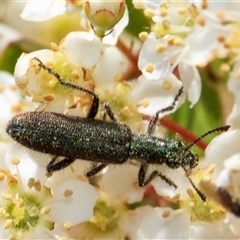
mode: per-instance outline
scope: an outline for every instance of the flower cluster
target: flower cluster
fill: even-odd
[[[126,47],[132,39],[131,33],[122,33],[130,20],[131,10],[124,0],[106,1],[89,1],[59,0],[39,3],[35,1],[28,1],[22,8],[21,17],[28,24],[35,22],[36,29],[30,31],[34,35],[37,30],[45,37],[43,29],[49,29],[44,22],[56,20],[60,32],[65,32],[59,28],[61,21],[57,17],[78,14],[78,31],[70,30],[58,44],[51,42],[50,49],[41,47],[26,50],[17,60],[13,75],[0,71],[0,160],[0,191],[2,197],[0,203],[0,222],[3,230],[0,235],[2,238],[23,239],[43,238],[56,239],[186,239],[238,239],[240,235],[238,224],[240,201],[239,190],[240,168],[239,162],[240,152],[238,145],[239,135],[240,99],[238,95],[239,89],[239,39],[240,34],[239,15],[240,2],[232,1],[217,3],[206,0],[171,1],[167,0],[157,1],[131,1],[152,27],[142,27],[139,36],[141,43],[134,39],[134,46],[138,46],[136,56],[132,47]],[[146,143],[146,148],[139,150],[138,159],[131,159],[121,162],[117,159],[112,159],[113,165],[97,159],[94,163],[85,159],[68,159],[69,156],[54,156],[32,150],[10,140],[5,130],[8,122],[14,115],[30,111],[41,111],[55,113],[68,117],[73,115],[85,119],[91,110],[93,102],[93,91],[99,98],[99,110],[94,118],[106,121],[118,121],[127,125],[132,132],[130,138],[138,137]],[[227,88],[234,94],[235,100],[233,110],[225,121],[231,125],[230,130],[217,136],[207,147],[203,161],[191,150],[194,144],[188,145],[179,140],[163,139],[162,129],[155,118],[162,118],[180,108],[184,103],[187,96],[191,109],[198,102],[204,90],[199,70],[204,72],[210,64],[220,59],[219,74],[227,74]],[[8,29],[11,34],[0,36],[0,51],[4,53],[12,42],[22,40],[25,33],[19,29],[12,30],[7,24],[0,29]],[[53,158],[58,164],[66,159],[74,163],[59,171],[46,174],[46,167]],[[152,156],[160,153],[151,148],[155,139],[161,139],[161,156],[149,164],[142,156],[147,153]],[[91,180],[86,178],[85,174],[94,167],[101,170],[103,165],[105,168],[93,176]],[[132,147],[133,140],[129,139],[124,150],[136,150],[139,146]],[[188,163],[189,151],[195,168],[184,168]],[[143,177],[149,185],[143,188],[138,186]],[[49,143],[52,147],[55,140],[54,129]],[[176,155],[171,154],[177,146],[179,150]],[[113,113],[105,112],[109,105]],[[38,39],[37,42],[44,44],[44,40]],[[119,125],[120,132],[123,125]]]

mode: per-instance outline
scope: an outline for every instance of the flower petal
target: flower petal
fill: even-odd
[[[59,15],[63,14],[66,10],[66,1],[64,0],[57,0],[45,1],[31,0],[27,2],[20,16],[24,19],[30,21],[44,21]]]
[[[140,113],[152,116],[154,114],[158,111],[169,106],[173,103],[173,100],[182,85],[180,81],[172,74],[168,75],[165,80],[161,81],[148,81],[142,76],[133,87],[132,95],[135,102],[140,105],[138,109]],[[179,107],[181,106],[182,102],[181,100],[177,102],[176,106],[173,111],[169,111],[160,115],[159,114],[159,119],[165,115],[175,111]],[[146,107],[144,104],[144,100],[147,100],[148,104]],[[182,100],[184,97],[182,94]]]
[[[82,32],[78,31],[80,32],[72,32],[67,35],[61,43],[58,49],[62,49],[70,61],[78,66],[81,66],[85,68],[90,69],[94,67],[100,59],[104,50],[104,47],[101,41],[96,37],[94,35],[87,32]]]
[[[240,130],[238,129],[236,130],[230,131],[223,133],[212,140],[208,146],[205,152],[205,160],[207,164],[216,164],[216,168],[215,169],[214,174],[219,174],[223,167],[223,162],[230,157],[235,154],[240,152],[240,145],[235,143],[240,143]]]
[[[128,203],[138,202],[142,200],[144,192],[141,188],[137,186],[137,182],[138,170],[139,169],[134,166],[128,165],[127,167],[121,168],[108,169],[107,173],[103,175],[99,185],[102,191],[107,192],[112,198],[123,199],[127,197],[128,199]],[[124,174],[124,179],[123,177]]]
[[[178,68],[180,75],[180,79],[182,80],[184,88],[188,93],[188,99],[191,103],[190,108],[192,108],[198,101],[200,97],[201,93],[201,87],[202,87],[200,74],[199,73],[196,67],[192,65],[186,64],[184,62],[180,62],[178,66]]]
[[[52,188],[53,197],[51,203],[51,212],[50,210],[51,215],[56,221],[60,223],[64,223],[68,221],[73,225],[86,221],[90,219],[93,213],[93,208],[96,201],[98,197],[98,194],[93,186],[87,183],[77,180],[69,180],[54,188]],[[65,196],[66,191],[71,191],[73,195]]]

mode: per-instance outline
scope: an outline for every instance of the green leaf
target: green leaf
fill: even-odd
[[[211,73],[213,76],[213,80],[220,80],[226,82],[229,78],[229,72],[225,73],[222,73],[220,70],[221,65],[225,63],[228,63],[228,60],[226,59],[217,59],[213,61],[209,64],[209,68],[211,72]]]
[[[17,60],[22,53],[22,49],[19,46],[15,45],[9,45],[9,47],[7,47],[2,56],[0,62],[0,70],[6,71],[12,73],[14,72],[14,68],[16,64]]]
[[[126,0],[127,8],[128,6],[129,16],[129,23],[127,27],[124,29],[127,31],[131,34],[137,37],[139,37],[138,36],[140,32],[150,30],[151,22],[151,20],[145,17],[143,13],[143,10],[134,8],[134,6],[132,2],[132,0]]]
[[[36,43],[36,42],[27,39],[24,39],[17,41],[10,44],[5,50],[2,55],[0,59],[0,70],[6,71],[12,73],[14,72],[14,69],[17,61],[20,56],[23,52],[26,53],[27,53],[38,50],[44,48],[44,46]]]

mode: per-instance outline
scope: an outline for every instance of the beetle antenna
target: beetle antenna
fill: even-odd
[[[220,132],[227,131],[230,127],[230,125],[224,125],[226,126],[222,126],[211,130],[205,133],[201,136],[198,138],[188,146],[187,145],[186,150],[190,149],[192,146],[193,146],[199,141],[208,135],[216,132]]]
[[[193,182],[191,178],[190,178],[186,169],[184,166],[182,166],[183,170],[184,170],[189,181],[192,186],[203,201],[206,202],[206,197],[196,186]]]

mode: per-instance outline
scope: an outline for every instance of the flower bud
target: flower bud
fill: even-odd
[[[113,28],[119,21],[122,17],[126,8],[124,0],[113,0],[109,1],[105,0],[99,1],[90,0],[85,2],[84,6],[85,12],[95,31],[95,34],[99,37],[104,37],[105,33]]]

